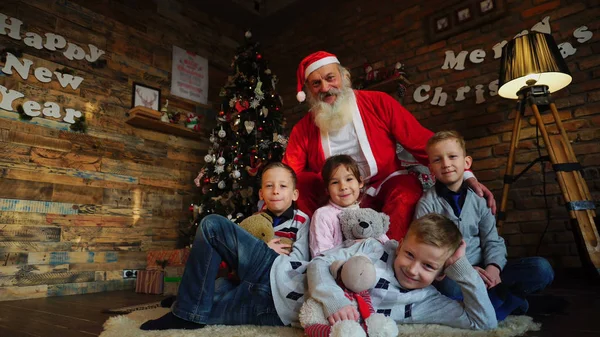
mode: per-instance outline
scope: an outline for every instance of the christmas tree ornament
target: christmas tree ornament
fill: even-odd
[[[210,183],[210,179],[211,178],[207,177],[205,178],[204,178],[203,182],[206,184]]]
[[[250,107],[252,107],[254,109],[258,108],[260,105],[260,101],[256,98],[254,99],[253,99],[250,105]]]
[[[265,74],[270,75],[271,73],[271,71],[268,67],[264,72]]]
[[[237,179],[241,177],[241,173],[238,169],[234,170],[231,174],[232,178]]]
[[[244,36],[245,36],[246,39],[250,39],[252,36],[252,34],[250,30],[249,30],[247,31],[246,31]]]
[[[220,182],[219,180],[218,187],[220,189],[225,189],[226,185],[225,181],[221,180]]]
[[[205,155],[204,159],[206,163],[212,163],[213,159],[213,156],[210,154],[206,154],[208,155]]]
[[[224,172],[224,166],[222,165],[215,165],[215,167],[214,171],[216,174],[220,174]]]
[[[262,55],[259,53],[256,54],[256,59],[259,60],[261,60],[262,59]]]
[[[255,94],[259,96],[263,96],[264,98],[264,93],[262,91],[262,85],[263,83],[259,80],[254,91]]]
[[[250,106],[250,103],[246,100],[242,101],[236,101],[235,105],[235,109],[240,113],[245,110]]]
[[[237,182],[234,182],[232,185],[232,188],[235,189],[233,190],[238,189],[239,185]]]
[[[202,189],[202,194],[206,194],[210,191],[209,190],[208,186],[203,186]]]
[[[260,112],[263,117],[264,115],[265,119],[268,115],[268,113],[269,111],[267,107],[263,106],[261,109],[261,112]]]
[[[246,130],[249,135],[253,130],[255,126],[255,122],[253,121],[245,121],[244,124]]]
[[[197,177],[194,180],[195,185],[198,187],[200,187],[201,183],[201,179],[203,178],[204,174],[204,169],[199,172]]]
[[[273,90],[275,90],[276,86],[277,82],[278,84],[278,79],[276,75],[273,75],[271,79],[271,82]]]
[[[214,134],[209,137],[209,141],[212,143],[214,143],[218,140],[217,139],[214,135]]]
[[[224,165],[226,161],[224,157],[219,157],[217,160],[217,164],[220,165]]]
[[[226,136],[226,132],[221,125],[221,129],[218,131],[218,135],[220,138],[224,138]]]
[[[236,104],[238,100],[237,97],[234,97],[230,99],[229,102],[229,107],[232,107],[233,108]]]

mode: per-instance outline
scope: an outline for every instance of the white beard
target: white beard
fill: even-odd
[[[345,87],[341,90],[331,89],[330,93],[337,93],[337,98],[333,104],[329,104],[318,98],[309,95],[308,101],[311,107],[310,109],[313,114],[316,126],[323,132],[334,132],[339,130],[351,122],[353,117],[351,100],[352,90],[350,87]]]

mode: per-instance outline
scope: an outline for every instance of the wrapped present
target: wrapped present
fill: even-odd
[[[164,295],[176,295],[178,291],[178,288],[181,282],[181,278],[183,274],[185,267],[183,266],[165,266],[164,287]]]
[[[136,293],[157,294],[163,294],[164,275],[164,271],[150,270],[140,270],[137,275],[136,286]]]
[[[186,262],[190,252],[189,248],[183,248],[185,249],[167,250],[147,251],[147,270],[161,270],[168,266],[183,266]]]

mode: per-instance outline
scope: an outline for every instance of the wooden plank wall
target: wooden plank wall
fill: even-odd
[[[22,57],[34,61],[34,67],[44,66],[52,70],[65,67],[84,79],[77,89],[63,88],[56,82],[44,83],[38,82],[32,72],[26,81],[16,73],[0,76],[0,85],[24,93],[25,97],[14,102],[13,109],[25,100],[58,102],[61,106],[79,109],[87,118],[88,132],[84,134],[69,132],[69,124],[51,118],[35,118],[30,121],[19,120],[17,112],[0,109],[0,300],[8,300],[77,294],[133,288],[135,281],[122,279],[122,269],[145,269],[145,251],[175,248],[178,226],[188,224],[188,207],[196,192],[193,183],[209,141],[197,141],[132,127],[124,122],[131,103],[131,86],[134,81],[161,88],[163,99],[169,98],[169,108],[181,111],[195,111],[194,103],[169,96],[172,44],[197,53],[209,59],[210,99],[216,100],[237,45],[233,28],[186,7],[179,0],[157,1],[126,1],[2,0],[0,4],[0,13],[22,20],[21,34],[34,31],[38,34],[55,33],[80,46],[92,44],[105,51],[106,66],[98,69],[86,61],[68,61],[61,52],[35,49],[4,34],[0,35],[0,49],[13,48],[22,51]]]

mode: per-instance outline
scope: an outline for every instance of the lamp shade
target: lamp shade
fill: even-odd
[[[537,32],[529,32],[529,33],[513,39],[504,46],[501,60],[499,78],[499,87],[498,94],[504,98],[515,99],[519,98],[517,94],[522,88],[531,85],[544,85],[548,86],[550,92],[555,92],[567,86],[572,80],[569,70],[553,38],[550,34],[546,34]]]

